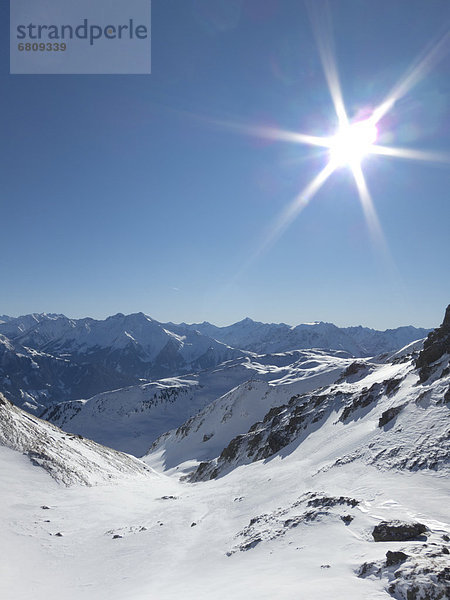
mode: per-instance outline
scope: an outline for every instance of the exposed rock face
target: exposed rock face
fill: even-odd
[[[366,370],[352,368],[350,377],[361,377],[355,381],[340,380],[327,388],[322,388],[310,393],[292,396],[288,403],[270,409],[261,422],[254,423],[247,432],[234,437],[216,458],[201,462],[195,470],[186,477],[192,482],[203,481],[223,476],[239,465],[269,458],[280,452],[291,452],[327,422],[329,427],[331,415],[337,414],[332,424],[338,432],[341,427],[353,426],[363,419],[370,419],[376,414],[379,428],[374,431],[370,443],[365,443],[351,452],[338,458],[334,464],[338,466],[360,459],[381,468],[417,470],[421,469],[440,470],[449,468],[450,448],[450,431],[448,427],[448,411],[445,407],[450,395],[449,388],[450,373],[439,364],[438,376],[426,383],[417,385],[417,374],[414,357],[410,356],[408,362],[388,369],[373,364]],[[377,382],[375,375],[377,367],[382,375]],[[410,435],[413,428],[416,434]]]
[[[412,600],[447,600],[450,596],[450,570],[448,558],[449,550],[445,545],[432,543],[434,544],[415,545],[408,549],[407,553],[400,551],[386,553],[386,560],[363,564],[358,573],[358,577],[373,577],[382,578],[387,580],[386,590],[395,599]]]
[[[302,434],[307,435],[309,430],[318,428],[334,407],[339,407],[343,401],[349,395],[339,394],[308,394],[293,396],[288,404],[273,408],[266,414],[262,422],[255,423],[246,434],[239,435],[232,439],[217,459],[200,463],[196,470],[188,476],[188,480],[193,482],[212,479],[236,466],[238,462],[253,462],[271,457],[294,441],[301,439]]]
[[[405,404],[394,407],[393,407],[383,412],[379,420],[378,425],[380,427],[382,427],[393,420],[403,409],[406,406],[404,405]]]
[[[386,554],[386,564],[385,562],[386,567],[397,565],[400,563],[405,561],[408,557],[408,555],[403,552],[399,551],[394,552],[390,551],[389,550]]]
[[[360,504],[359,500],[344,496],[328,496],[320,492],[308,492],[301,496],[291,504],[278,508],[272,512],[259,515],[252,518],[247,526],[236,534],[237,544],[227,553],[228,557],[236,552],[249,551],[261,543],[285,536],[290,530],[303,526],[324,521],[336,522],[340,519],[348,526],[353,520],[353,515],[347,514],[348,510],[354,509]],[[324,568],[330,567],[324,564]]]
[[[424,343],[423,349],[420,353],[416,361],[416,365],[419,370],[420,381],[422,382],[427,380],[430,376],[432,372],[431,365],[440,359],[445,354],[450,354],[450,304],[446,310],[445,316],[443,322],[440,327],[432,331],[428,336]]]
[[[416,539],[427,531],[426,526],[420,523],[408,523],[400,521],[393,521],[389,522],[382,522],[375,526],[372,535],[376,542],[405,541]]]

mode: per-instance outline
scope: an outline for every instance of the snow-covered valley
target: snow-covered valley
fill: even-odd
[[[356,359],[343,352],[310,350],[269,355],[247,355],[201,372],[106,393],[83,402],[76,412],[73,402],[57,406],[53,421],[65,428],[90,426],[97,439],[103,430],[106,438],[127,444],[126,425],[144,419],[138,442],[143,447],[147,429],[148,446],[141,460],[86,440],[76,432],[69,434],[2,399],[0,439],[1,517],[4,554],[1,567],[0,590],[1,598],[47,600],[85,598],[89,600],[251,599],[316,600],[327,598],[339,600],[443,600],[450,597],[449,428],[450,384],[450,306],[442,325],[424,341],[379,357]],[[180,390],[172,403],[163,401],[170,390]],[[153,416],[161,426],[160,437],[152,444],[158,428],[152,424]]]

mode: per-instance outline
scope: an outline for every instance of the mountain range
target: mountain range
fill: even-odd
[[[120,313],[103,320],[89,318],[72,319],[60,314],[31,314],[15,318],[4,316],[0,318],[0,390],[14,403],[37,414],[58,402],[91,398],[96,394],[130,386],[148,383],[164,378],[196,373],[216,367],[226,361],[264,354],[282,353],[294,350],[314,348],[347,352],[351,356],[370,356],[395,350],[414,340],[425,337],[429,330],[410,327],[381,331],[360,327],[339,328],[329,323],[304,324],[293,327],[283,324],[265,324],[246,319],[228,327],[217,327],[208,323],[190,324],[161,323],[141,313],[126,315]]]

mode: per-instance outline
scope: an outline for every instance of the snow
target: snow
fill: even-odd
[[[409,326],[385,331],[379,331],[359,326],[355,327],[339,328],[333,324],[318,321],[292,326],[283,323],[275,324],[256,322],[247,318],[237,323],[224,327],[218,327],[209,323],[194,324],[187,326],[236,348],[246,349],[258,353],[264,353],[284,352],[290,350],[311,348],[334,349],[342,349],[355,356],[371,356],[401,348],[411,342],[425,337],[429,330]]]
[[[161,401],[165,392],[204,389],[216,394],[221,385],[230,385],[234,375],[251,374],[250,380],[230,387],[200,413],[159,440],[144,462],[66,433],[2,401],[0,427],[0,477],[3,483],[0,510],[3,552],[0,570],[0,597],[13,600],[125,600],[230,600],[324,600],[389,600],[393,571],[384,566],[387,551],[403,551],[409,559],[395,571],[396,600],[405,600],[412,585],[417,587],[417,600],[427,597],[429,581],[423,576],[428,568],[444,572],[450,536],[448,419],[449,355],[444,353],[431,365],[428,378],[422,382],[413,360],[403,353],[393,359],[357,360],[360,367],[342,371],[353,362],[343,355],[311,352],[248,357],[204,372],[202,377],[172,378],[129,389],[134,409],[143,402],[142,395],[150,391],[158,407],[170,405]],[[308,405],[312,397],[321,401],[313,407],[324,414],[280,449],[253,463],[242,451],[217,478],[190,484],[180,476],[196,466],[204,447],[208,457],[217,456],[222,446],[278,402],[287,403],[278,414],[256,425],[266,432],[284,426],[283,415]],[[375,542],[372,533],[375,524],[392,520],[422,523],[427,529],[425,538],[399,542]],[[102,405],[117,426],[117,415],[128,407],[118,391]],[[397,415],[380,427],[380,419],[388,410],[401,407]],[[374,563],[364,578],[358,576],[364,563]],[[215,433],[204,442],[204,433]],[[99,398],[91,406],[102,407]],[[145,462],[159,469],[150,471]]]
[[[383,579],[360,579],[354,574],[363,562],[383,559],[387,550],[415,546],[419,543],[374,543],[369,532],[379,520],[395,518],[420,520],[431,528],[433,541],[449,530],[448,482],[429,473],[402,473],[382,472],[362,464],[347,465],[325,473],[317,471],[317,459],[299,449],[285,458],[242,467],[220,480],[197,484],[181,484],[176,478],[162,477],[155,480],[127,480],[117,485],[64,488],[58,486],[41,470],[31,466],[22,456],[4,448],[0,453],[0,474],[6,485],[0,501],[3,544],[8,550],[2,561],[3,571],[9,575],[0,577],[0,597],[22,600],[32,595],[35,600],[77,599],[106,600],[157,598],[161,600],[252,599],[283,600],[336,598],[350,600],[379,600],[389,598]],[[333,510],[322,518],[291,528],[282,536],[276,536],[277,523],[270,516],[292,505],[308,492],[337,497],[344,495],[361,501],[356,509],[345,508],[344,513],[352,513],[354,519],[347,527],[340,518],[341,509]],[[252,549],[227,555],[241,539],[239,533],[247,527],[251,519],[262,514],[268,514],[267,539]]]
[[[260,401],[253,395],[256,402],[246,401],[247,405],[252,405],[245,416],[240,412],[236,412],[233,421],[235,427],[237,417],[241,428],[247,428],[256,420],[264,415],[270,407],[301,391],[306,391],[333,382],[352,360],[340,357],[339,353],[328,354],[322,351],[305,351],[281,354],[247,357],[225,362],[217,367],[182,377],[163,379],[152,383],[133,386],[99,394],[87,400],[66,402],[52,407],[44,414],[44,418],[69,431],[94,439],[100,443],[141,457],[160,435],[183,424],[188,419],[225,394],[224,406],[233,404],[234,396],[228,398],[228,392],[252,378],[260,380],[263,391],[255,393],[265,397]],[[214,430],[214,425],[207,421],[200,431],[202,437]],[[268,382],[280,388],[277,392],[262,383]],[[223,430],[222,443],[231,429]]]
[[[35,465],[43,468],[57,481],[67,485],[77,484],[92,485],[106,481],[121,479],[129,476],[138,477],[147,477],[154,474],[151,469],[135,458],[74,435],[69,435],[50,424],[26,413],[13,405],[0,394],[0,445],[26,454]]]

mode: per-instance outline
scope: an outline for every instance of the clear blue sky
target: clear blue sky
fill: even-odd
[[[0,314],[16,315],[31,312],[60,312],[75,317],[142,311],[159,320],[202,321],[227,324],[248,316],[261,321],[296,323],[314,320],[332,321],[339,325],[361,324],[383,329],[407,324],[432,327],[440,323],[450,296],[450,166],[370,156],[363,167],[394,266],[389,267],[370,237],[352,177],[346,169],[337,172],[278,240],[243,271],[241,267],[260,245],[282,211],[323,166],[327,158],[311,147],[247,136],[212,123],[217,120],[275,127],[327,136],[335,126],[335,115],[307,11],[301,0],[152,0],[152,76],[9,76],[8,13],[5,1],[1,6],[1,205]],[[421,52],[450,26],[449,0],[333,0],[331,4],[336,55],[345,103],[350,116],[380,103]],[[394,145],[450,153],[450,52],[392,109],[379,125]]]

